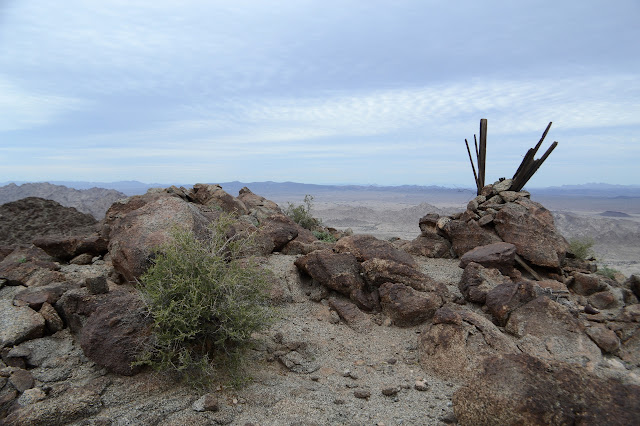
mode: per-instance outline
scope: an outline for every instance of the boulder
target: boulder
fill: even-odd
[[[255,194],[247,187],[243,187],[239,192],[237,199],[243,203],[249,211],[249,214],[254,217],[259,221],[261,221],[265,218],[277,214],[281,214],[283,213],[279,206],[274,202]]]
[[[467,379],[471,373],[480,368],[484,359],[501,353],[519,353],[518,347],[489,320],[475,313],[459,308],[451,308],[446,306],[439,309],[434,315],[432,323],[421,334],[419,340],[419,350],[420,364],[425,371],[444,379]]]
[[[608,290],[595,293],[588,298],[588,303],[595,308],[600,310],[617,308],[621,305],[618,299],[613,293],[613,292]]]
[[[0,349],[8,346],[12,346],[24,341],[40,337],[43,335],[45,327],[45,320],[39,313],[27,306],[14,306],[11,300],[5,299],[0,299]]]
[[[72,288],[77,288],[80,286],[67,281],[63,282],[56,282],[46,285],[38,287],[31,287],[24,290],[17,294],[14,298],[14,304],[27,305],[35,310],[39,310],[43,303],[55,304],[64,293]]]
[[[339,253],[352,253],[360,263],[375,258],[394,261],[414,268],[418,266],[411,255],[394,247],[390,242],[380,240],[370,235],[352,235],[340,239],[335,246],[335,251]]]
[[[485,304],[487,293],[499,285],[512,282],[508,278],[502,275],[498,269],[492,268],[486,268],[478,263],[470,262],[465,268],[462,276],[458,284],[459,289],[466,300],[474,303]]]
[[[366,261],[361,264],[361,268],[365,279],[368,284],[373,287],[378,287],[387,282],[400,283],[419,291],[434,291],[444,296],[448,293],[446,286],[437,282],[430,277],[422,273],[416,269],[405,264],[385,259],[374,258]]]
[[[624,286],[630,289],[637,298],[640,299],[640,275],[633,274],[635,275],[632,275],[625,281]]]
[[[244,203],[238,199],[225,192],[220,185],[202,184],[195,184],[187,196],[196,203],[212,208],[221,210],[228,213],[238,216],[248,214],[249,211]]]
[[[520,339],[519,346],[525,352],[541,358],[555,359],[585,366],[593,366],[602,360],[601,352],[597,345],[586,335],[583,323],[573,316],[567,307],[544,296],[540,296],[526,304],[515,309],[509,317],[505,330]]]
[[[437,310],[442,306],[444,302],[442,297],[434,292],[423,292],[417,291],[410,287],[399,283],[384,283],[379,287],[380,301],[383,312],[391,318],[396,325],[401,326],[411,326],[419,324],[431,318]]]
[[[495,229],[497,233],[503,241],[514,244],[518,254],[535,265],[552,268],[560,268],[568,249],[568,243],[556,230],[551,212],[538,203],[522,198],[513,203],[506,204],[496,215],[494,219]]]
[[[5,284],[12,285],[38,286],[54,282],[64,281],[66,277],[58,271],[61,267],[53,261],[53,259],[42,250],[36,247],[17,247],[13,252],[4,258],[0,264],[0,278],[6,280]]]
[[[330,250],[318,250],[295,260],[295,265],[302,271],[313,278],[315,281],[324,286],[347,296],[349,296],[353,290],[364,289],[365,283],[360,274],[359,263],[354,255],[350,253],[335,253]]]
[[[105,297],[104,295],[91,295],[87,287],[72,289],[64,293],[60,299],[55,303],[55,310],[57,311],[67,327],[74,333],[79,333],[87,319],[97,308],[101,299]]]
[[[98,235],[93,235],[89,236],[47,236],[34,239],[33,244],[43,250],[52,257],[64,261],[68,261],[81,254],[87,254],[93,256],[100,256],[106,254],[108,247],[108,241]]]
[[[132,366],[138,355],[144,348],[144,343],[149,337],[151,333],[151,323],[143,302],[135,293],[121,292],[110,297],[106,300],[90,315],[80,333],[79,342],[85,355],[95,363],[117,374],[126,375],[132,375],[140,371],[141,366]]]
[[[499,242],[491,244],[477,247],[467,252],[461,257],[459,266],[464,269],[471,262],[482,265],[486,268],[497,268],[503,275],[508,275],[512,273],[514,266],[516,250],[515,245],[503,242]]]
[[[611,330],[603,326],[598,324],[587,328],[586,331],[587,335],[591,338],[604,353],[613,353],[617,351],[620,347],[620,341],[616,334]]]
[[[422,233],[428,234],[436,232],[436,227],[439,216],[437,213],[428,213],[419,220],[419,227]]]
[[[602,379],[581,368],[559,362],[546,362],[526,354],[508,354],[485,359],[480,372],[454,393],[452,401],[455,415],[460,425],[494,424],[499,425],[527,425],[542,424],[565,425],[598,425],[607,424],[625,425],[636,424],[640,416],[640,386],[622,383],[613,379]]]
[[[505,325],[512,311],[534,299],[538,296],[535,284],[529,281],[523,281],[515,283],[511,282],[501,284],[495,287],[486,293],[485,300],[485,304],[489,313],[491,313],[499,325]]]
[[[142,275],[151,265],[155,250],[162,244],[169,240],[172,229],[176,227],[192,231],[198,237],[205,237],[208,232],[207,226],[211,221],[193,204],[185,201],[178,197],[165,194],[153,194],[152,198],[147,195],[146,202],[142,206],[123,215],[114,220],[110,226],[109,243],[109,250],[114,268],[128,281],[134,281]]]
[[[502,241],[495,233],[488,229],[480,226],[476,221],[465,222],[461,220],[451,220],[444,225],[443,230],[451,242],[453,249],[457,256],[461,256],[473,249],[480,246],[484,246],[490,244]]]
[[[451,243],[445,238],[434,232],[423,232],[422,234],[402,247],[403,250],[410,254],[432,258],[451,258]]]
[[[574,272],[572,276],[573,279],[570,285],[571,289],[578,295],[589,296],[593,294],[607,289],[606,283],[602,281],[598,275],[594,274],[586,274],[578,272]]]

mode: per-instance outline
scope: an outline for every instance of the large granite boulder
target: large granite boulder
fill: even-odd
[[[419,338],[419,353],[421,366],[429,373],[445,379],[466,379],[482,365],[482,361],[489,357],[505,353],[515,354],[520,352],[515,343],[501,332],[491,321],[477,314],[459,307],[444,306],[435,313],[432,323],[426,326]]]
[[[387,282],[400,283],[419,291],[434,291],[438,292],[443,296],[448,293],[446,286],[437,282],[427,275],[414,268],[402,263],[384,259],[375,258],[366,261],[361,264],[362,272],[366,282],[373,287],[378,287]]]
[[[395,325],[402,326],[413,326],[424,322],[433,317],[434,313],[443,305],[444,301],[441,295],[434,292],[427,292],[417,291],[410,287],[399,283],[384,283],[379,288],[380,302],[383,312],[390,317]]]
[[[556,230],[553,217],[550,211],[545,208],[540,204],[524,198],[512,203],[505,204],[494,217],[495,230],[503,241],[514,244],[518,254],[535,265],[551,268],[560,268],[568,248],[568,243]]]
[[[597,377],[585,369],[559,362],[547,362],[526,354],[508,354],[485,359],[480,372],[453,394],[453,409],[459,425],[536,425],[540,424],[555,425],[626,425],[637,424],[640,417],[640,386],[622,383],[613,379],[605,379]]]
[[[196,237],[204,238],[208,232],[207,226],[210,222],[211,217],[207,217],[197,206],[178,197],[170,195],[166,194],[147,194],[143,203],[139,203],[135,200],[129,200],[129,204],[137,204],[141,206],[123,214],[118,202],[107,213],[107,217],[111,218],[117,213],[116,218],[110,222],[109,245],[109,250],[114,268],[128,281],[134,281],[142,275],[150,266],[155,250],[163,243],[168,241],[173,227],[193,231]]]
[[[451,220],[445,222],[442,229],[452,244],[452,247],[457,256],[462,256],[469,251],[477,247],[499,242],[502,240],[493,231],[481,226],[474,220],[466,222],[462,220]]]
[[[88,254],[92,256],[104,255],[107,251],[109,242],[99,235],[92,235],[90,236],[47,236],[34,239],[33,244],[40,248],[53,257],[64,261],[68,261],[81,254]]]
[[[364,289],[365,283],[360,274],[359,264],[355,256],[350,253],[335,253],[330,250],[317,250],[295,260],[295,265],[302,271],[313,278],[318,283],[349,297],[354,290]]]
[[[339,253],[345,253],[349,252],[355,256],[360,263],[374,258],[390,260],[399,263],[415,268],[418,266],[411,255],[394,247],[390,242],[380,240],[370,235],[352,235],[340,239],[335,246],[335,251]]]
[[[513,244],[501,242],[491,244],[477,247],[467,252],[461,257],[459,266],[464,269],[469,263],[474,262],[488,268],[496,268],[503,274],[508,275],[512,273],[514,267],[516,248]]]
[[[568,363],[573,363],[591,367],[602,360],[601,349],[587,336],[584,324],[570,313],[567,307],[544,296],[540,296],[535,299],[523,305],[512,311],[505,327],[506,331],[519,338],[519,347],[527,353],[542,358],[561,360]]]
[[[220,185],[202,184],[195,184],[188,194],[188,197],[195,202],[204,206],[216,209],[219,209],[225,212],[239,216],[250,213],[243,201],[238,199],[225,192]]]

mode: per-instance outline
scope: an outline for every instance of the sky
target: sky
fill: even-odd
[[[541,186],[588,183],[635,184],[640,182],[640,8],[638,0],[489,1],[371,0],[231,0],[64,0],[0,0],[0,181],[81,181],[108,182],[126,180],[166,183],[285,181],[325,184],[348,184],[476,186],[464,142],[479,132],[480,118],[488,119],[486,181],[512,176],[527,150],[536,144],[549,121],[554,123],[537,157],[554,141],[560,143],[528,185]]]

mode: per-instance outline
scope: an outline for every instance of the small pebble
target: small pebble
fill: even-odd
[[[382,394],[386,396],[391,396],[396,395],[399,391],[400,390],[399,387],[394,386],[392,387],[387,387],[382,389]]]
[[[367,399],[371,396],[371,392],[367,390],[363,389],[358,389],[354,391],[354,396],[357,398],[363,399]]]
[[[337,405],[343,405],[345,404],[345,400],[337,398],[338,399],[334,399],[333,403]]]
[[[428,384],[423,380],[417,380],[414,386],[416,390],[421,391],[427,391],[429,388]]]

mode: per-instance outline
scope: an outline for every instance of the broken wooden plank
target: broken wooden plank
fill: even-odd
[[[468,153],[471,164],[478,193],[478,195],[481,189],[478,183],[478,178],[476,172],[476,171],[469,146],[467,139],[465,139],[465,143],[467,148]]]
[[[531,274],[534,279],[538,281],[542,281],[541,277],[517,254],[515,254],[515,258],[516,262],[528,272]]]

